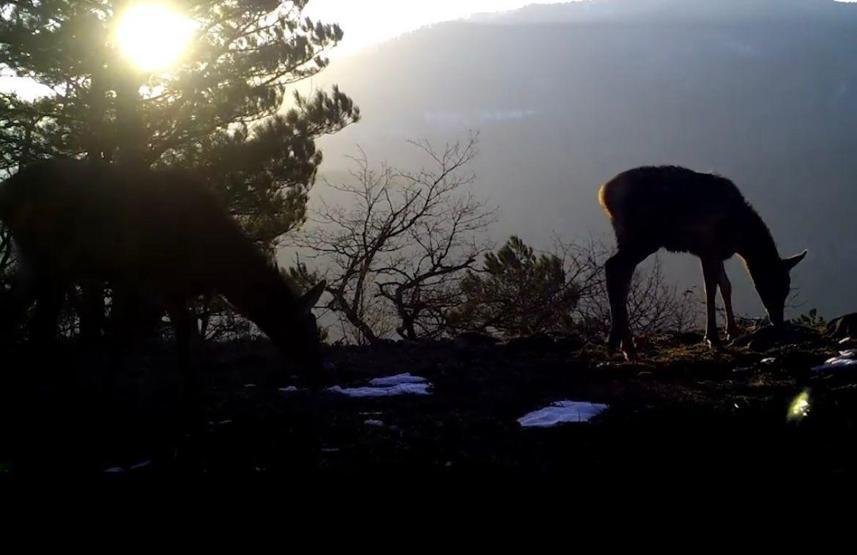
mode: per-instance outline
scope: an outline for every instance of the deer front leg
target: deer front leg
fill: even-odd
[[[732,340],[740,335],[740,330],[735,320],[731,299],[732,288],[724,267],[723,262],[720,263],[719,284],[720,293],[724,304],[727,321],[727,340]]]
[[[13,277],[11,288],[0,297],[0,346],[11,345],[15,339],[16,331],[25,322],[27,309],[37,297],[33,278],[28,271],[28,267],[22,263]]]
[[[96,345],[104,329],[105,319],[105,284],[99,280],[91,278],[82,280],[80,301],[81,305],[79,313],[80,319],[80,335],[83,343],[89,345]]]
[[[192,355],[193,343],[196,339],[195,326],[195,319],[184,300],[171,299],[167,303],[167,308],[170,319],[174,326],[179,365],[184,381],[184,393],[190,404],[195,404],[198,386],[195,364]]]
[[[613,353],[621,346],[627,358],[636,358],[636,350],[628,321],[627,304],[627,298],[631,280],[636,262],[621,251],[606,261],[605,268],[607,289],[611,313],[611,328],[608,340],[608,349]]]
[[[31,338],[38,346],[50,348],[56,344],[59,318],[65,298],[65,286],[61,283],[47,278],[39,281],[36,292],[36,305],[31,328]]]
[[[722,268],[722,261],[715,259],[702,259],[702,263],[706,300],[706,327],[704,340],[713,348],[721,344],[718,332],[716,320],[716,293],[719,279]]]

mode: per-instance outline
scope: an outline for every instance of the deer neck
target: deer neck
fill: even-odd
[[[225,265],[224,270],[220,275],[219,289],[230,303],[239,311],[262,327],[267,323],[273,310],[293,302],[293,296],[278,269],[266,260],[263,255],[252,252],[244,252],[229,264]]]
[[[737,254],[743,258],[751,275],[755,276],[773,267],[780,262],[780,257],[775,243],[767,227],[758,215],[751,208],[739,224],[738,241],[736,250]]]

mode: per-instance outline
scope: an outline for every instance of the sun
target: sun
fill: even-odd
[[[120,14],[114,32],[115,40],[124,56],[143,71],[156,71],[166,69],[177,61],[186,50],[195,30],[194,21],[171,9],[168,5],[160,3],[141,3],[132,5]]]

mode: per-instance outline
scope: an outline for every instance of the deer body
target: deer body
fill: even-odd
[[[805,256],[806,252],[788,259],[781,259],[767,226],[730,180],[716,175],[699,173],[680,167],[639,167],[622,173],[603,185],[599,191],[599,200],[611,220],[616,235],[618,251],[605,265],[611,309],[611,329],[608,345],[614,350],[621,344],[626,354],[633,356],[635,352],[628,321],[626,302],[630,283],[635,267],[647,257],[661,248],[676,252],[688,252],[699,257],[702,263],[707,305],[706,338],[711,345],[719,343],[715,313],[715,296],[719,286],[727,314],[727,332],[734,337],[738,331],[731,304],[731,287],[722,262],[737,253],[744,261],[773,324],[782,326],[784,303],[790,289],[789,270]]]
[[[309,309],[318,297],[316,289],[303,299],[296,295],[277,268],[242,232],[212,194],[189,175],[178,171],[140,169],[135,171],[101,163],[72,160],[52,160],[30,164],[0,186],[0,218],[10,229],[24,266],[23,291],[37,301],[34,331],[44,339],[55,331],[55,323],[68,285],[109,282],[115,290],[157,295],[169,311],[181,352],[185,351],[192,332],[186,301],[199,294],[221,294],[240,312],[258,325],[285,354],[308,366],[320,366],[318,331]]]

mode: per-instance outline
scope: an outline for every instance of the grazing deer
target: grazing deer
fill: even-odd
[[[33,335],[42,342],[55,339],[56,321],[70,284],[109,283],[115,291],[129,293],[125,298],[156,295],[171,317],[184,370],[190,372],[189,345],[195,326],[187,307],[188,300],[200,294],[219,294],[260,328],[284,354],[313,373],[321,368],[321,350],[317,326],[311,310],[325,286],[321,283],[302,298],[297,295],[273,261],[269,260],[245,235],[208,190],[188,174],[177,171],[144,169],[133,171],[102,163],[73,160],[48,160],[29,165],[0,185],[0,219],[7,225],[15,241],[23,267],[19,296],[37,302],[32,325]]]
[[[598,192],[599,201],[611,220],[617,239],[618,252],[607,261],[605,267],[612,322],[608,345],[612,352],[621,345],[628,358],[636,355],[627,312],[627,296],[635,266],[662,247],[673,252],[690,252],[702,260],[707,307],[706,340],[712,347],[719,344],[715,312],[715,296],[718,285],[725,305],[728,335],[733,337],[738,333],[731,302],[731,286],[722,262],[737,253],[744,261],[773,325],[778,327],[783,324],[785,300],[790,290],[789,271],[806,256],[806,252],[781,260],[774,241],[766,225],[730,180],[716,175],[698,173],[681,167],[638,167],[621,173],[602,186]]]

